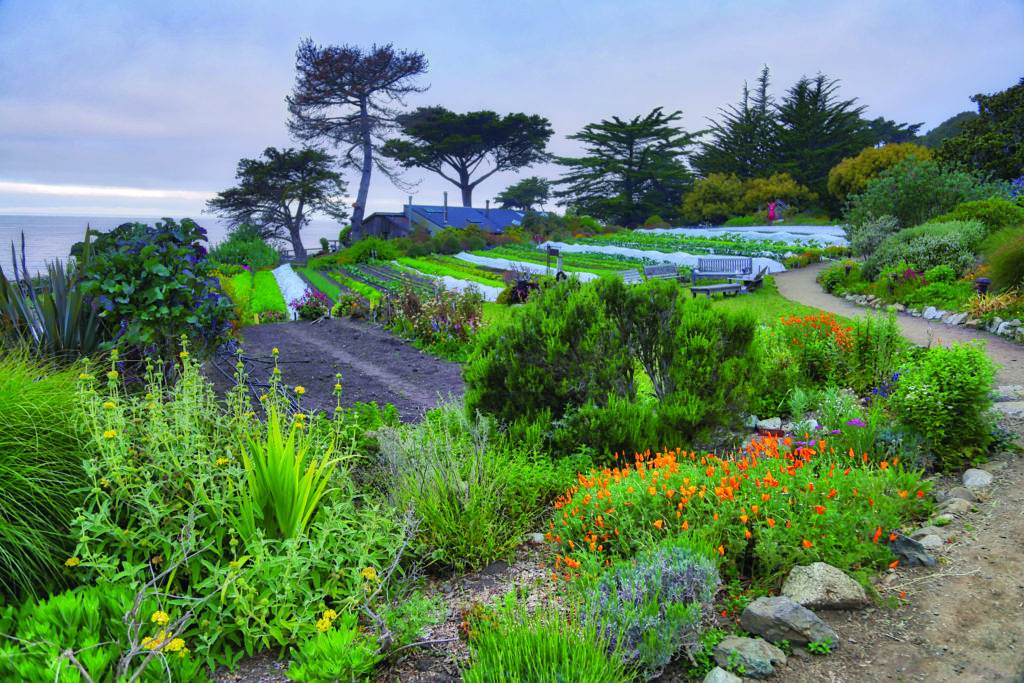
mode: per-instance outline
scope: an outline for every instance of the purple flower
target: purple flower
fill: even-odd
[[[847,425],[850,426],[864,427],[866,424],[862,419],[855,418],[847,421]]]
[[[835,435],[843,433],[838,429],[833,429],[832,431],[831,429],[831,434]]]

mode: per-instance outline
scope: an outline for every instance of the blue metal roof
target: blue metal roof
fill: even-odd
[[[452,227],[461,229],[474,224],[480,227],[482,231],[493,233],[501,233],[508,228],[520,225],[524,217],[522,212],[508,209],[492,208],[488,210],[479,208],[450,206],[447,210],[447,226],[445,222],[445,208],[441,206],[415,205],[407,205],[406,210],[411,211],[413,224],[419,219],[427,221],[437,228]]]

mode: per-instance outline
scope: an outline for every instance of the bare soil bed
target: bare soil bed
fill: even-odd
[[[263,382],[271,370],[272,348],[278,348],[283,381],[289,386],[301,385],[307,390],[302,400],[306,408],[329,410],[335,406],[334,388],[337,372],[342,374],[342,403],[347,406],[357,402],[393,403],[404,421],[417,421],[424,412],[450,397],[460,397],[464,391],[460,366],[429,355],[373,324],[346,319],[326,319],[316,323],[301,321],[254,326],[243,329],[243,346],[245,354],[264,375],[253,378]],[[227,385],[226,377],[214,377],[219,389]]]

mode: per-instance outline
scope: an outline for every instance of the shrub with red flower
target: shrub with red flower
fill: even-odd
[[[840,325],[835,316],[826,312],[815,315],[781,317],[781,332],[787,345],[791,350],[800,366],[802,374],[811,382],[818,383],[827,381],[843,369],[847,354],[852,350],[851,327]]]

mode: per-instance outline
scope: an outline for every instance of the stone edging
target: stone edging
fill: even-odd
[[[888,304],[874,296],[846,294],[841,296],[845,300],[856,305],[879,310],[891,310],[927,320],[933,320],[947,325],[965,327],[981,330],[1018,342],[1024,342],[1024,324],[1019,318],[1007,321],[997,316],[988,324],[978,318],[970,318],[967,312],[949,312],[930,306],[923,309],[911,308],[899,303],[893,304]]]

